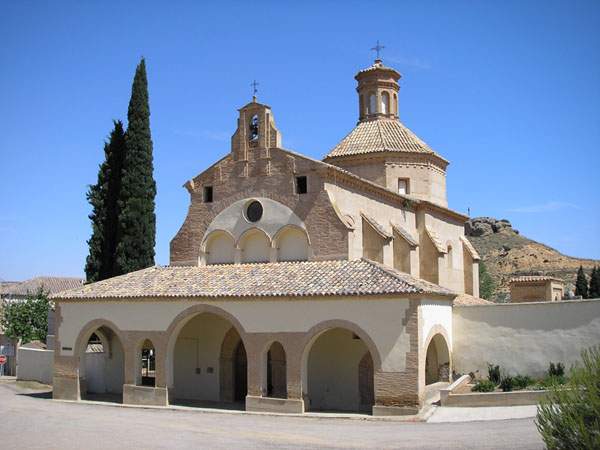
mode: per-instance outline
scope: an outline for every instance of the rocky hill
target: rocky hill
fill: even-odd
[[[468,238],[475,246],[497,286],[495,300],[500,300],[506,297],[509,291],[509,279],[514,276],[530,274],[549,275],[564,279],[566,292],[573,291],[578,266],[583,266],[588,276],[595,264],[600,266],[600,261],[596,260],[583,259],[567,256],[550,247],[527,238],[514,229],[508,220],[499,220],[488,217],[477,217],[469,220],[465,225],[465,231]]]

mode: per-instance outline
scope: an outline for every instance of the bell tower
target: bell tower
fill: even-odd
[[[357,90],[359,98],[359,122],[375,120],[383,118],[392,119],[398,119],[398,100],[399,86],[398,82],[401,77],[400,73],[391,68],[384,66],[381,59],[377,58],[371,66],[358,72],[355,78],[358,83]]]

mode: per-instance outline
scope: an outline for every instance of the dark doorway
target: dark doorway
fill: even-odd
[[[241,341],[235,350],[234,363],[234,401],[239,402],[244,402],[247,394],[247,358],[245,349],[243,344]]]

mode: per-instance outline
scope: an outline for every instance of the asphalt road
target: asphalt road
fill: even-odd
[[[127,449],[140,448],[151,449],[208,448],[212,449],[281,448],[291,449],[320,448],[354,448],[467,449],[542,449],[543,445],[532,419],[524,419],[453,423],[417,423],[355,420],[330,418],[272,416],[248,414],[130,408],[114,406],[57,402],[50,399],[48,394],[26,388],[13,382],[0,382],[0,449]]]

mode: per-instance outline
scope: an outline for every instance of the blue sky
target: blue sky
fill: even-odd
[[[90,229],[85,191],[95,181],[104,141],[115,118],[125,120],[134,68],[142,55],[147,59],[157,188],[157,264],[167,264],[169,242],[184,220],[190,198],[181,185],[229,151],[229,138],[236,126],[237,109],[250,100],[252,79],[259,80],[259,100],[271,105],[286,147],[319,159],[353,128],[358,117],[354,73],[373,62],[371,48],[378,38],[384,45],[383,61],[401,71],[400,114],[403,122],[451,162],[448,173],[449,203],[454,210],[509,219],[523,234],[573,256],[600,258],[600,1],[591,1],[275,2],[202,2],[19,1],[0,4],[0,280],[18,280],[41,274],[82,275]]]

